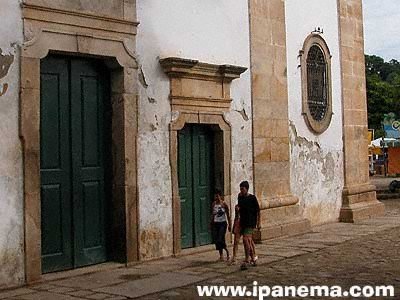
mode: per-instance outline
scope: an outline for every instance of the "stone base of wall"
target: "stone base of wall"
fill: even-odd
[[[311,231],[311,224],[309,220],[302,217],[301,214],[301,208],[297,203],[296,205],[284,206],[275,208],[265,209],[261,211],[261,240],[264,240],[276,238],[284,236],[289,236],[301,234]]]
[[[365,219],[377,217],[384,215],[385,209],[384,204],[377,200],[376,195],[375,186],[369,184],[346,188],[345,187],[343,194],[343,205],[341,209],[339,218],[340,222],[353,223]]]

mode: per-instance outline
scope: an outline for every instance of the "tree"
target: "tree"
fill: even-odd
[[[371,56],[367,55],[365,56],[366,68],[367,96],[368,106],[368,120],[369,128],[375,129],[376,137],[381,137],[384,133],[382,129],[382,122],[385,114],[393,112],[398,119],[400,116],[400,64],[397,60],[393,59],[386,63],[383,58],[373,55]]]

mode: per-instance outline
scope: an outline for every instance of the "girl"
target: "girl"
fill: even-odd
[[[232,259],[230,262],[230,264],[235,264],[236,262],[236,257],[240,240],[241,235],[240,230],[241,232],[240,225],[240,214],[239,207],[237,204],[235,207],[235,214],[233,227],[232,232],[234,234],[234,238],[233,253]]]
[[[223,200],[221,191],[217,190],[215,193],[214,201],[212,204],[212,209],[211,224],[213,236],[213,240],[215,244],[216,248],[219,252],[220,257],[219,260],[222,261],[224,260],[223,255],[223,250],[226,250],[227,260],[229,260],[229,252],[226,243],[225,238],[227,227],[230,233],[231,229],[231,224],[228,205]]]

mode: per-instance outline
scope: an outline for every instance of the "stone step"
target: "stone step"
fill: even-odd
[[[377,193],[377,199],[380,200],[396,199],[400,199],[400,193],[392,193],[389,191],[387,191],[383,193]]]

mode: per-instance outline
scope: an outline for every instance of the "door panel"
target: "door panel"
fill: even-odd
[[[212,160],[212,132],[206,127],[193,125],[187,126],[178,133],[178,170],[179,190],[181,201],[181,247],[185,248],[211,244],[211,235],[209,231],[210,212],[210,208],[212,200],[212,180],[213,176],[211,158]]]
[[[195,225],[196,246],[206,245],[211,243],[211,237],[209,229],[210,213],[211,215],[210,209],[212,200],[211,187],[212,183],[211,160],[211,142],[212,144],[211,132],[204,127],[197,126],[193,128],[193,149],[195,166],[193,174],[194,185],[195,189],[194,193],[195,211]]]
[[[71,222],[71,175],[69,149],[70,145],[69,128],[70,112],[69,114],[68,61],[61,59],[46,59],[41,66],[41,103],[40,126],[41,137],[40,141],[41,165],[40,175],[41,179],[41,197],[42,201],[41,208],[42,248],[42,268],[45,272],[72,268],[72,260],[71,241],[72,237]]]
[[[41,61],[41,174],[42,268],[43,272],[49,272],[63,270],[106,261],[105,216],[105,172],[104,163],[105,141],[105,134],[104,123],[108,122],[104,117],[104,104],[106,97],[107,78],[104,77],[105,71],[100,69],[95,61],[54,57],[49,57]]]
[[[179,190],[181,209],[181,247],[184,248],[193,247],[194,242],[193,240],[194,236],[193,227],[193,202],[192,195],[193,191],[192,172],[192,142],[189,128],[185,128],[178,133],[178,174]]]
[[[71,89],[72,99],[71,103],[72,121],[72,163],[74,172],[73,185],[74,200],[73,198],[75,243],[75,266],[78,267],[106,261],[105,228],[105,214],[104,155],[105,150],[103,125],[104,121],[104,92],[105,81],[97,67],[91,61],[73,60],[71,64]]]

